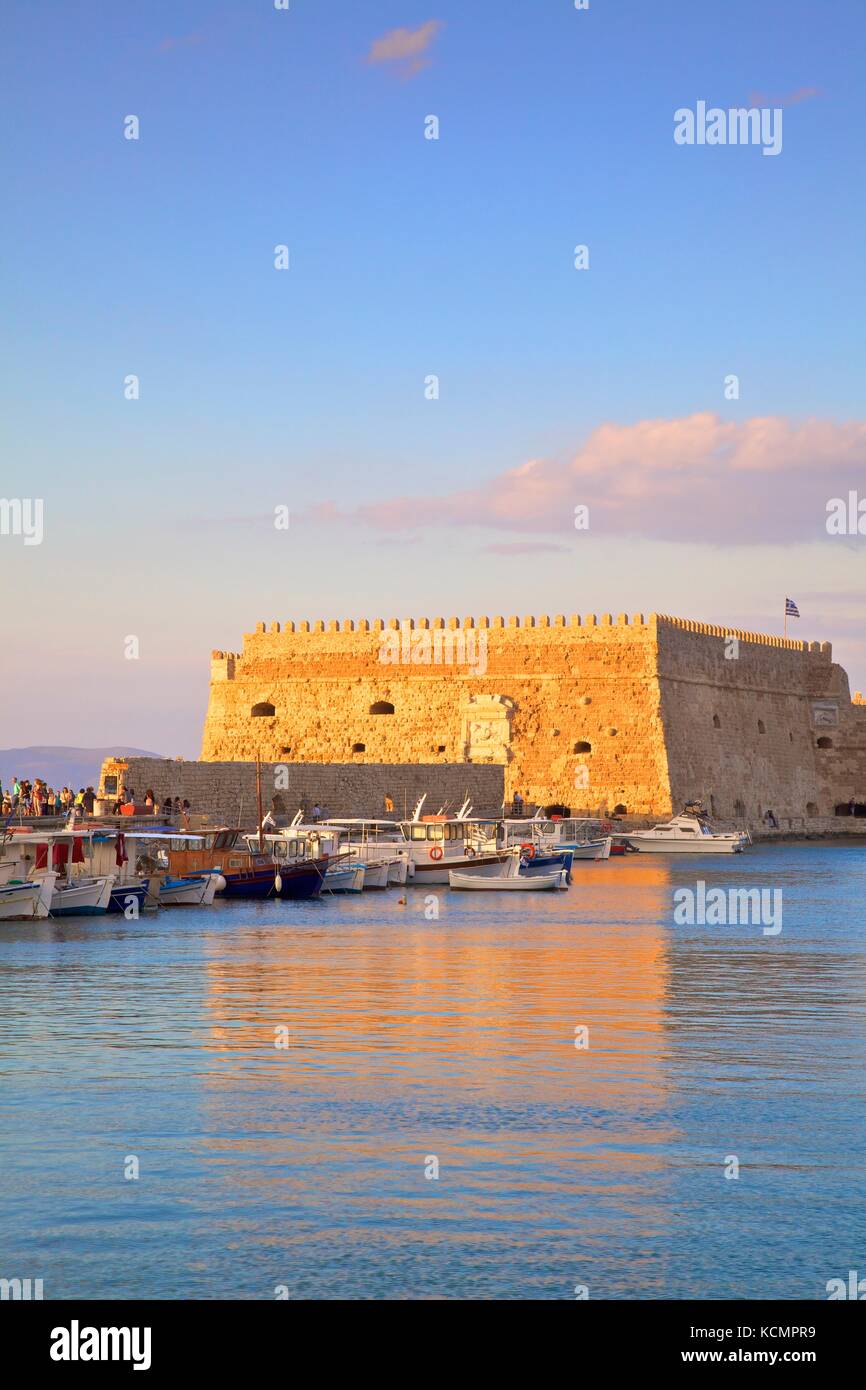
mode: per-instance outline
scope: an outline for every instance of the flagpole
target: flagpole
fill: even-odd
[[[784,608],[784,634],[785,640],[787,637],[787,599],[786,597]]]

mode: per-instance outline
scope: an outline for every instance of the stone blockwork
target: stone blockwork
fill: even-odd
[[[300,807],[309,815],[316,805],[333,816],[386,817],[385,796],[393,801],[395,815],[411,814],[415,802],[426,792],[425,812],[435,813],[445,803],[454,812],[468,796],[478,814],[499,813],[504,796],[502,767],[446,766],[432,768],[394,765],[281,764],[261,764],[262,809],[290,819]],[[166,797],[190,800],[195,826],[204,818],[212,824],[255,826],[257,814],[256,765],[242,762],[201,762],[134,757],[104,760],[100,781],[100,796],[109,802],[121,791],[134,790],[137,802],[143,802],[146,791],[152,790],[160,808]]]
[[[866,706],[851,701],[845,671],[833,664],[830,646],[720,628],[670,617],[619,616],[433,619],[258,625],[239,653],[214,652],[202,757],[206,762],[264,759],[306,763],[497,765],[503,769],[506,793],[543,805],[559,801],[587,814],[624,807],[630,817],[658,816],[675,811],[688,796],[711,798],[719,817],[759,825],[767,809],[794,828],[826,820],[839,802],[866,800]]]

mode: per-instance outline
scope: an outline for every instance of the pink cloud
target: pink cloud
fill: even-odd
[[[394,498],[347,513],[328,502],[318,509],[318,520],[357,520],[384,531],[423,526],[475,526],[525,534],[573,532],[576,506],[590,508],[590,536],[633,535],[665,540],[722,544],[753,544],[826,538],[826,502],[866,483],[866,422],[837,423],[814,418],[795,423],[782,417],[753,417],[737,424],[709,412],[676,419],[648,419],[629,425],[606,423],[596,428],[571,460],[533,459],[475,486],[443,495]]]
[[[769,97],[761,92],[754,92],[750,94],[749,103],[751,107],[786,107],[796,105],[820,95],[820,89],[813,86],[803,86],[784,96],[778,97]]]
[[[203,34],[196,32],[188,35],[175,37],[168,37],[162,40],[160,44],[160,52],[168,52],[181,47],[195,46],[201,43],[204,37]]]
[[[394,63],[402,65],[400,70],[408,77],[429,66],[430,59],[423,57],[442,27],[442,22],[438,20],[429,20],[414,30],[399,28],[390,31],[372,42],[367,58],[367,63]]]

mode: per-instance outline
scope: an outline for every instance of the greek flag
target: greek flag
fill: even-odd
[[[790,616],[798,618],[800,617],[799,611],[795,602],[791,599],[786,597],[785,604],[785,612],[786,616]]]

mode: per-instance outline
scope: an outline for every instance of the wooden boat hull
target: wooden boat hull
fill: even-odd
[[[221,869],[226,884],[220,895],[225,898],[243,898],[260,899],[277,898],[287,900],[307,899],[319,896],[327,870],[327,860],[311,860],[287,867],[273,863],[244,869]],[[279,890],[275,882],[278,876],[280,880]]]
[[[511,877],[493,877],[452,871],[449,874],[449,885],[452,889],[462,891],[552,891],[564,886],[564,872],[560,870],[545,874]]]

